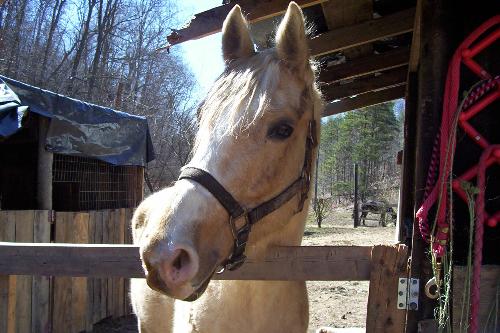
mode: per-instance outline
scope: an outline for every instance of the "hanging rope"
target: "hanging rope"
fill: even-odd
[[[471,303],[471,314],[469,332],[476,333],[479,302],[480,271],[482,256],[482,239],[484,223],[492,227],[497,225],[500,218],[500,211],[489,216],[485,210],[484,203],[485,185],[484,181],[486,169],[494,163],[500,164],[500,151],[499,146],[491,145],[468,121],[494,101],[500,98],[500,77],[494,77],[481,67],[473,58],[500,38],[500,16],[495,16],[484,23],[465,39],[453,55],[449,65],[445,87],[441,127],[436,139],[430,162],[423,202],[416,215],[422,238],[430,243],[434,273],[436,280],[440,280],[441,269],[451,276],[451,260],[446,255],[451,230],[450,227],[452,218],[451,207],[451,199],[452,191],[468,203],[467,195],[459,184],[477,177],[477,183],[480,190],[476,203],[477,221],[475,225],[474,250],[474,267]],[[484,150],[483,154],[478,164],[453,180],[451,175],[456,142],[456,130],[459,125],[466,134]],[[460,71],[462,63],[479,77],[481,81],[473,87],[459,105]],[[432,229],[428,222],[429,211],[436,205],[436,214]],[[448,307],[448,298],[449,286],[445,286],[446,309]],[[445,282],[449,282],[450,276],[445,277]],[[441,287],[441,281],[436,281],[437,285]]]

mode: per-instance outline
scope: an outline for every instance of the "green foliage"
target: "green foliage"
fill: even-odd
[[[329,119],[322,124],[322,134],[320,148],[320,163],[318,172],[319,196],[343,196],[349,199],[353,191],[353,163],[358,163],[360,170],[360,187],[361,197],[378,196],[374,189],[380,190],[386,188],[397,188],[399,177],[398,169],[396,165],[396,152],[402,148],[402,131],[403,117],[401,112],[394,113],[394,103],[390,102],[350,112]]]

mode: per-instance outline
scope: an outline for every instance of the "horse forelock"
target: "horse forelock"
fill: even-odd
[[[305,77],[295,79],[301,86],[297,94],[287,94],[286,89],[282,89],[284,85],[292,85],[288,80],[293,76],[276,54],[274,50],[267,50],[248,58],[238,59],[229,64],[224,72],[215,82],[199,109],[200,130],[197,137],[196,145],[207,139],[205,135],[209,132],[214,133],[219,140],[229,136],[238,136],[267,112],[272,112],[288,106],[299,109],[303,101],[302,90],[311,86],[314,81],[314,75],[312,69],[305,71]]]

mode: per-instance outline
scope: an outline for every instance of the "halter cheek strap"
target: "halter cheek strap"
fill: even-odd
[[[246,245],[251,229],[254,224],[279,208],[292,199],[295,195],[299,194],[299,204],[296,213],[302,211],[306,199],[309,191],[310,185],[313,154],[313,149],[317,146],[316,129],[316,123],[313,118],[309,123],[308,134],[306,141],[306,145],[303,168],[298,179],[280,193],[280,194],[250,210],[244,209],[225,188],[209,173],[201,169],[193,167],[185,167],[182,171],[178,179],[188,179],[197,182],[210,192],[220,203],[226,210],[229,215],[229,223],[234,240],[233,250],[232,253],[223,265],[223,269],[235,270],[241,266],[246,258],[244,254]],[[241,218],[245,218],[245,223],[239,230],[234,222]]]

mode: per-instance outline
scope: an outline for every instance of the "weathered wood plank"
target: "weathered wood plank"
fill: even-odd
[[[408,48],[404,47],[380,54],[372,54],[359,58],[351,60],[345,63],[332,66],[325,68],[319,73],[318,80],[320,85],[329,84],[343,80],[350,79],[391,69],[403,66],[408,65],[410,53]]]
[[[18,276],[16,284],[16,306],[15,310],[16,320],[16,332],[20,333],[31,332],[31,325],[32,321],[31,318],[32,310],[31,312],[32,294],[32,283],[33,279],[32,276]],[[34,226],[34,211],[15,211],[16,235],[16,242],[33,242]]]
[[[116,307],[118,316],[123,316],[125,313],[125,285],[124,278],[120,277],[118,281],[117,286],[118,297]],[[118,227],[116,231],[118,237],[117,244],[125,244],[126,217],[126,213],[125,209],[119,209],[119,216]]]
[[[169,44],[173,45],[204,37],[221,31],[223,22],[229,12],[236,3],[240,5],[244,14],[249,22],[256,22],[279,15],[285,12],[288,6],[289,0],[276,0],[272,1],[266,0],[239,0],[231,3],[216,7],[211,9],[194,15],[190,22],[188,22],[181,28],[172,32],[167,38]],[[327,0],[296,0],[297,4],[302,7],[307,7],[321,3]]]
[[[87,278],[83,277],[72,277],[72,300],[71,304],[72,310],[71,320],[72,328],[72,332],[78,332],[85,331],[87,324],[87,313],[90,309],[87,286]],[[89,243],[88,227],[89,229],[89,214],[80,212],[73,214],[73,218],[70,222],[72,232],[70,240],[72,243],[85,244]]]
[[[374,92],[367,93],[350,98],[345,98],[338,101],[327,104],[323,112],[324,117],[349,111],[354,110],[360,109],[366,107],[386,102],[400,98],[403,98],[405,95],[405,86],[401,85]]]
[[[339,28],[359,23],[373,19],[373,0],[358,0],[354,1],[350,0],[330,0],[321,4],[328,29],[329,31]],[[372,44],[365,44],[360,46],[351,48],[343,52],[347,59],[350,60],[372,53]]]
[[[412,31],[415,11],[415,9],[409,9],[379,18],[342,28],[340,28],[324,33],[310,40],[309,44],[312,56],[319,56],[375,41],[380,39],[398,35]]]
[[[16,313],[17,290],[17,276],[10,276],[9,281],[8,303],[7,324],[7,333],[12,333],[16,332],[16,324],[17,326],[16,318],[17,320]]]
[[[366,332],[374,332],[399,333],[404,331],[406,311],[397,309],[397,294],[399,277],[407,275],[408,248],[403,244],[392,246],[374,246],[372,252],[371,269],[369,291],[366,325]]]
[[[478,332],[495,332],[494,324],[495,322],[500,323],[500,312],[494,312],[494,306],[495,302],[500,296],[500,265],[483,265],[481,271],[480,295],[479,314],[479,318],[478,322],[480,326]],[[460,326],[462,305],[464,292],[464,283],[466,275],[466,266],[455,266],[453,270],[453,305],[452,303],[453,332],[461,332]]]
[[[113,278],[113,315],[118,317],[123,315],[123,294],[124,290],[122,277]],[[124,244],[124,228],[125,220],[124,209],[118,209],[114,211],[113,228],[113,243],[118,244]]]
[[[9,276],[7,275],[0,275],[0,332],[7,332],[8,318],[9,284]]]
[[[2,275],[2,271],[0,269],[0,332],[4,332],[11,333],[15,332],[15,322],[16,282],[16,276]],[[15,242],[15,212],[4,211],[0,211],[0,241]]]
[[[108,219],[104,221],[103,227],[106,231],[106,243],[115,244],[114,237],[114,232],[115,216],[116,210],[111,210],[108,215]],[[106,312],[107,316],[113,316],[115,299],[114,298],[114,283],[115,279],[112,277],[107,278],[107,293],[106,297],[107,303]]]
[[[0,270],[6,274],[23,274],[63,276],[116,276],[132,278],[140,278],[144,276],[140,261],[138,247],[130,245],[66,244],[36,244],[0,243]],[[213,279],[262,280],[369,280],[371,246],[307,247],[281,247],[270,249],[264,261],[256,261],[249,258],[243,267],[237,271],[216,275]]]
[[[32,332],[49,332],[50,326],[50,297],[51,293],[50,286],[51,282],[49,276],[33,276],[32,285],[32,302],[31,306],[32,310]],[[34,230],[33,241],[37,243],[50,243],[50,233],[51,223],[49,219],[50,211],[35,211]]]
[[[87,281],[87,288],[88,294],[87,296],[89,304],[86,321],[87,323],[86,331],[91,331],[93,327],[93,323],[100,321],[96,314],[96,308],[99,301],[98,297],[98,293],[96,292],[97,280],[99,279],[93,278],[89,278]],[[98,213],[97,211],[89,211],[88,232],[88,244],[96,244],[96,236],[95,232],[96,228],[96,217]]]
[[[109,301],[108,296],[108,278],[101,278],[101,318],[107,317],[109,315],[107,310]],[[110,243],[108,240],[108,230],[107,225],[109,218],[110,210],[104,210],[101,219],[101,227],[102,237],[101,244],[106,244]],[[103,277],[108,275],[100,275]]]
[[[377,76],[373,76],[365,78],[359,78],[353,82],[339,85],[329,85],[322,88],[323,98],[327,101],[331,101],[348,97],[386,88],[389,87],[406,84],[408,70],[407,66],[385,72]]]
[[[411,72],[415,72],[418,70],[418,66],[420,58],[421,30],[421,24],[422,16],[421,18],[422,8],[422,0],[417,0],[416,7],[415,17],[414,22],[414,27],[412,37],[411,47],[411,51],[409,59],[409,69]]]
[[[52,323],[54,332],[71,332],[72,312],[72,277],[68,276],[58,276],[53,279],[53,300]],[[72,213],[62,212],[56,212],[55,231],[55,242],[62,243],[68,242],[68,236],[71,232],[71,227]],[[66,261],[66,265],[71,265],[72,261]],[[63,260],[61,257],[57,260]],[[44,275],[52,275],[50,274],[41,274]],[[51,245],[43,245],[47,247]],[[37,262],[35,258],[35,263]]]
[[[132,238],[131,221],[133,215],[134,209],[129,208],[126,211],[125,238],[125,244],[132,244],[133,242]],[[125,292],[125,296],[124,303],[125,314],[129,314],[133,313],[132,307],[131,303],[129,299],[130,289],[130,279],[125,279],[124,286]],[[141,173],[142,180],[143,178],[143,173]]]

